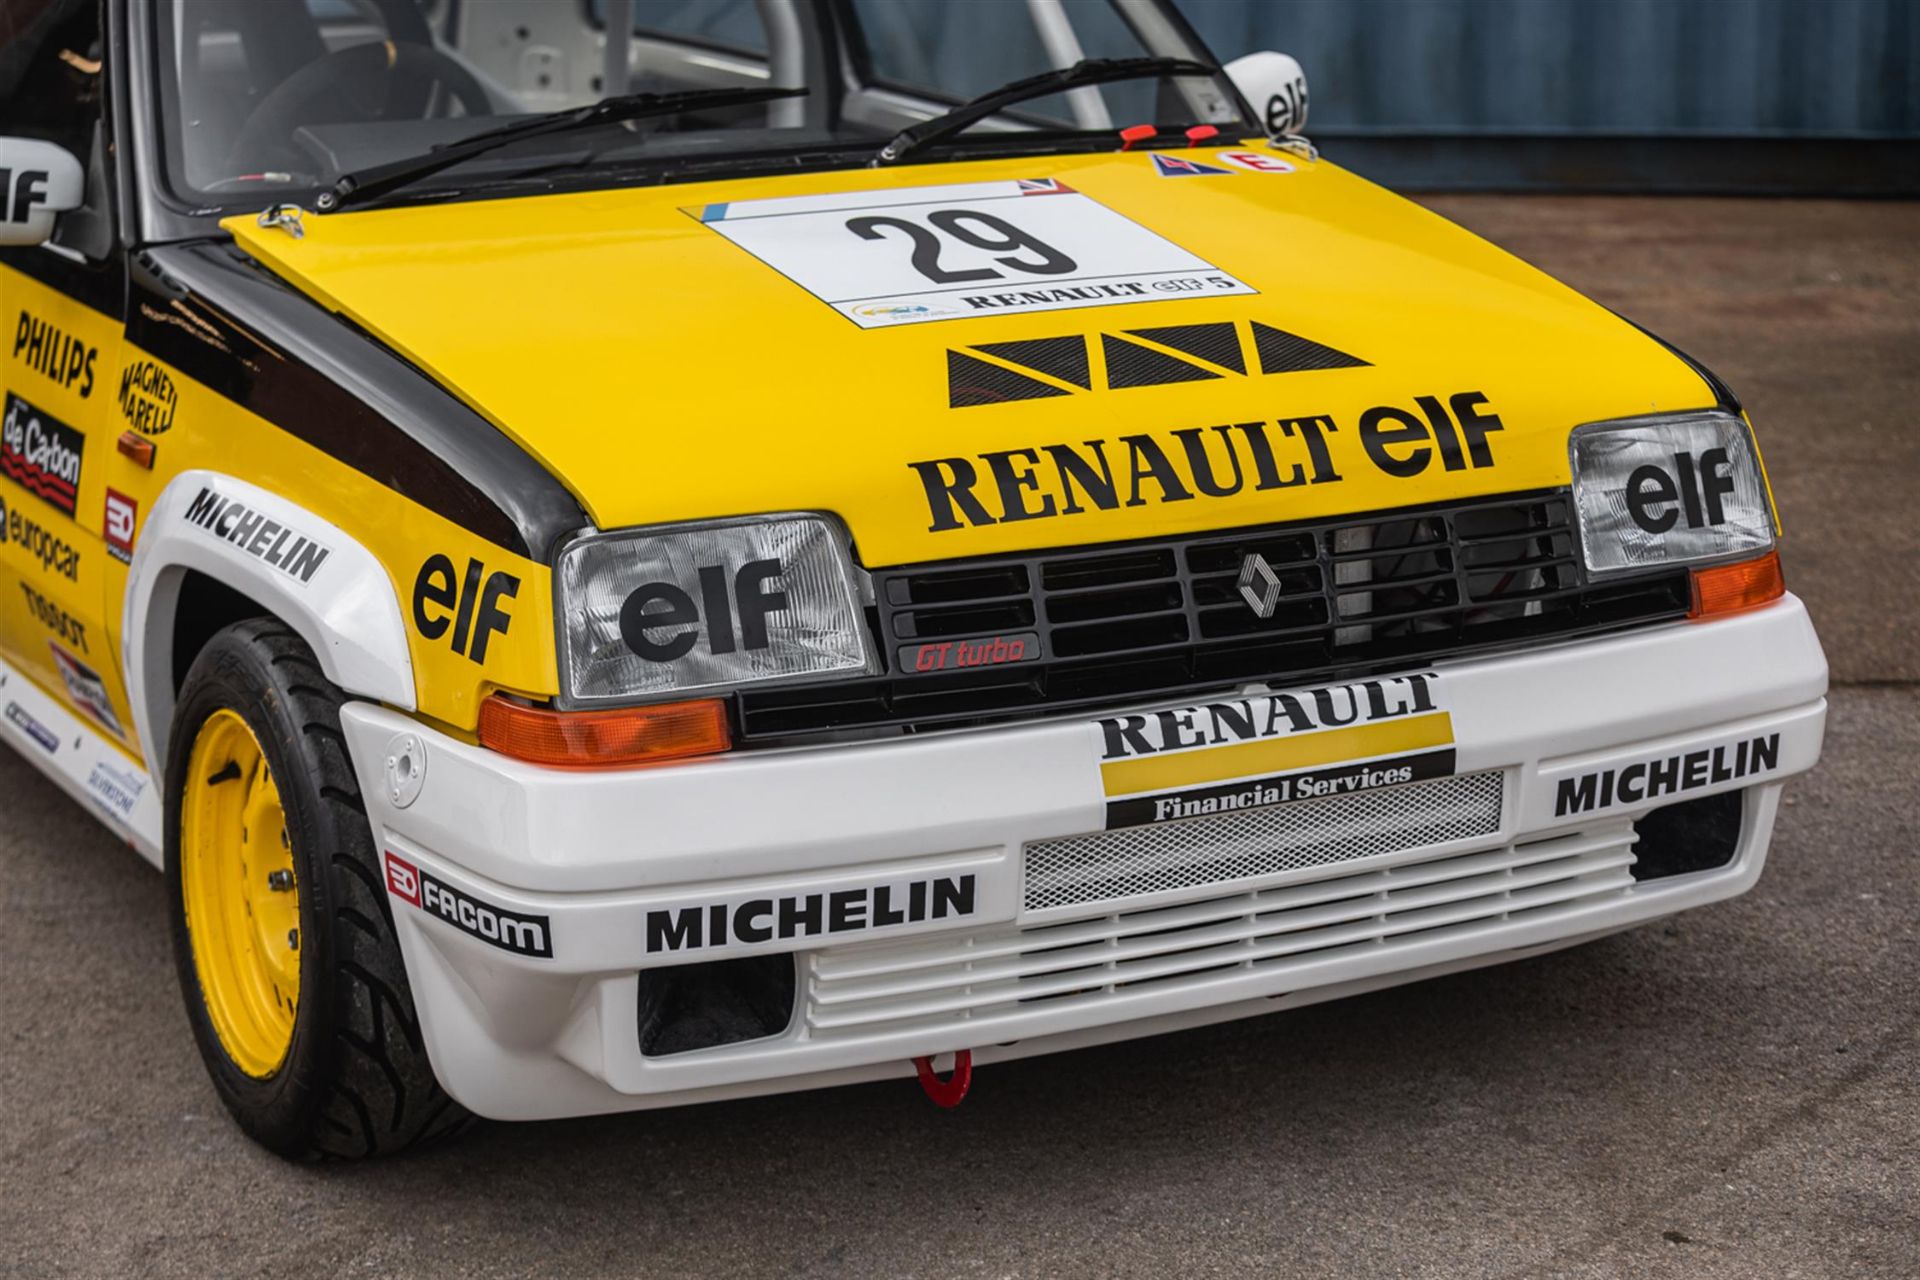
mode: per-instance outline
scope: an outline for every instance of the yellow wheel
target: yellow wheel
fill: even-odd
[[[331,683],[300,636],[274,619],[257,617],[229,625],[207,640],[185,675],[168,727],[165,781],[166,826],[165,871],[175,966],[189,1025],[215,1091],[244,1131],[267,1148],[291,1158],[359,1158],[395,1151],[458,1133],[470,1117],[438,1084],[415,1008],[377,845],[340,723],[346,695]]]
[[[241,715],[223,707],[204,720],[191,749],[181,801],[180,860],[182,895],[195,969],[210,1019],[223,1048],[241,1071],[252,1078],[267,1078],[281,1067],[291,1043],[300,993],[299,889],[281,796],[259,742]]]

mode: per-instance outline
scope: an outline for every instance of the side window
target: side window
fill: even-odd
[[[104,91],[103,52],[100,23],[101,0],[48,0],[42,4],[0,3],[0,132],[57,143],[76,157],[88,174],[84,206],[60,218],[53,241],[98,258],[110,245],[107,193],[99,132]]]

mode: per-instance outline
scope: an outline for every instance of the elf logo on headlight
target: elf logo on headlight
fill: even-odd
[[[628,595],[620,611],[620,632],[628,647],[639,657],[656,662],[673,662],[689,653],[704,632],[710,653],[721,656],[742,649],[752,651],[769,648],[768,621],[774,615],[789,610],[788,594],[774,583],[783,574],[783,563],[776,559],[751,560],[730,573],[725,564],[698,567],[699,600],[677,583],[662,581],[645,583]]]
[[[1624,492],[1628,512],[1635,524],[1650,534],[1664,534],[1684,515],[1688,529],[1721,525],[1727,520],[1723,500],[1735,492],[1731,461],[1725,448],[1711,448],[1696,456],[1688,450],[1674,453],[1672,470],[1650,464],[1639,466],[1630,475]]]

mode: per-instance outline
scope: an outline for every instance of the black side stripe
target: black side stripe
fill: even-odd
[[[562,539],[589,523],[578,502],[545,468],[491,424],[372,337],[283,284],[230,246],[202,243],[157,247],[142,254],[142,270],[133,272],[127,329],[129,341],[270,423],[394,491],[514,554],[545,562]]]
[[[126,312],[126,273],[120,256],[117,252],[103,264],[74,259],[45,246],[0,246],[0,264],[14,269],[48,287],[114,320],[119,320]]]

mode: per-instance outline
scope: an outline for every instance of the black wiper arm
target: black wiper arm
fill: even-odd
[[[1186,59],[1159,57],[1138,57],[1121,59],[1083,59],[1073,65],[1016,81],[974,98],[945,113],[899,132],[882,148],[875,159],[880,163],[893,163],[934,142],[953,135],[1012,104],[1078,87],[1129,80],[1184,74],[1219,75],[1218,67]]]
[[[561,133],[622,121],[667,116],[709,108],[744,105],[806,95],[806,88],[747,87],[692,90],[667,94],[639,93],[607,98],[588,106],[549,113],[484,131],[426,152],[343,175],[315,201],[320,212],[336,211],[351,204],[365,203],[471,158],[528,138]]]

